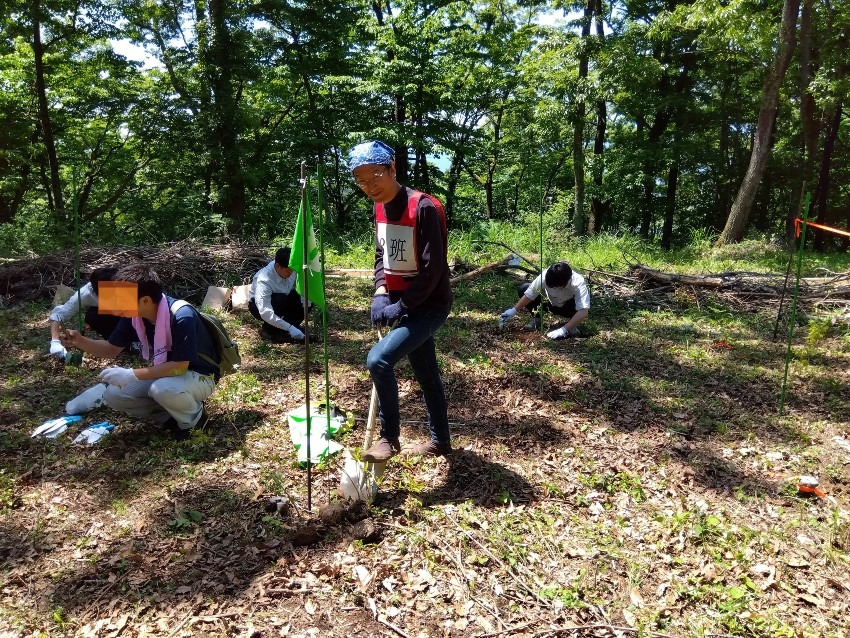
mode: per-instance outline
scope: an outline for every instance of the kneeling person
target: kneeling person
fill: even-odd
[[[163,294],[158,275],[148,265],[136,264],[121,268],[115,275],[115,281],[137,284],[138,309],[122,318],[107,340],[93,340],[69,329],[62,336],[63,346],[78,348],[92,355],[103,358],[113,358],[135,341],[142,343],[142,357],[152,363],[149,367],[135,369],[116,367],[106,368],[99,376],[108,386],[104,394],[104,402],[114,409],[138,418],[150,418],[179,438],[187,438],[192,428],[205,426],[207,417],[203,402],[212,394],[217,380],[219,359],[212,338],[197,312],[192,306]]]
[[[261,336],[274,342],[304,342],[305,336],[301,328],[304,318],[303,299],[295,289],[296,273],[289,266],[291,250],[287,247],[277,249],[275,259],[258,271],[253,277],[249,297],[249,311],[256,318],[262,321]]]
[[[531,313],[531,328],[539,327],[539,312],[534,312],[539,308],[541,301],[541,292],[546,298],[544,310],[568,320],[565,324],[547,333],[548,338],[557,340],[579,335],[578,326],[589,316],[590,296],[583,276],[573,271],[565,260],[554,264],[530,283],[520,284],[518,288],[520,299],[513,307],[506,310],[500,315],[499,323],[502,327],[521,310],[526,309]]]

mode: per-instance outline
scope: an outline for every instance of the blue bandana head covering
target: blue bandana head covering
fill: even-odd
[[[394,153],[393,149],[382,141],[375,140],[361,143],[355,146],[349,151],[348,160],[348,167],[351,172],[360,166],[368,164],[387,165],[391,164],[394,160]]]

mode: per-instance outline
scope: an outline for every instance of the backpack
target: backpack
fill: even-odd
[[[170,309],[173,314],[182,307],[187,306],[193,308],[200,318],[202,323],[209,333],[220,362],[216,362],[208,356],[198,353],[199,357],[218,368],[220,376],[225,376],[237,371],[242,363],[238,348],[238,344],[232,340],[227,330],[217,316],[200,311],[184,300],[175,300]]]

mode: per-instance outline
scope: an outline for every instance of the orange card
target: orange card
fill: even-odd
[[[139,306],[138,301],[138,284],[124,281],[100,281],[98,288],[98,314],[108,314],[129,317],[137,315]]]

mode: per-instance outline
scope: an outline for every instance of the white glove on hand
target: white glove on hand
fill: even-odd
[[[499,319],[499,327],[501,328],[505,326],[508,322],[511,319],[517,314],[517,310],[513,307],[506,309],[500,316]]]
[[[569,335],[565,327],[562,327],[548,332],[546,336],[550,339],[556,340],[565,338]]]
[[[305,339],[305,335],[300,329],[291,324],[288,330],[291,337],[295,340],[301,341]]]
[[[50,343],[49,354],[57,357],[63,360],[67,352],[65,347],[61,343],[60,339],[53,339]]]
[[[132,368],[111,367],[104,370],[100,373],[99,378],[104,383],[122,388],[138,380]]]

